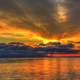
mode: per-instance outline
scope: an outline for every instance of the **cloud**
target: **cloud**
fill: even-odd
[[[66,32],[70,33],[66,36],[72,35],[78,33],[79,33],[80,29],[80,11],[79,7],[80,1],[76,0],[78,1],[72,0],[68,1],[64,0],[6,0],[8,1],[4,0],[0,0],[0,22],[3,22],[1,23],[0,24],[0,28],[3,29],[2,26],[3,26],[5,30],[3,30],[3,32],[9,29],[10,34],[8,34],[8,36],[21,37],[16,35],[25,35],[24,33],[20,33],[14,34],[11,33],[12,29],[16,28],[15,29],[16,32],[18,29],[22,29],[22,32],[25,28],[25,31],[29,31],[28,30],[34,33],[35,34],[39,34],[41,37],[46,38],[51,38],[56,35],[63,34]],[[2,23],[6,24],[9,26],[4,25],[4,27]],[[28,35],[25,37],[29,38]],[[0,31],[2,32],[1,29]]]

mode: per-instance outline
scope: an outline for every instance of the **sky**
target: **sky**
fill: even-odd
[[[0,0],[0,42],[9,42],[14,41],[29,42],[36,43],[45,42],[56,41],[60,39],[64,39],[78,40],[78,41],[80,40],[79,36],[80,38],[79,32],[80,34],[80,0]]]

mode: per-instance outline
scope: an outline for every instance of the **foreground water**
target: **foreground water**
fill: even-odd
[[[80,80],[80,58],[27,58],[25,59],[14,59],[10,60],[9,58],[9,60],[5,59],[1,60],[0,67],[0,80]]]

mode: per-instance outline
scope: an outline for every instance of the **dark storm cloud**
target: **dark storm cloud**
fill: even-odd
[[[34,31],[32,32],[37,32],[42,33],[42,36],[45,37],[50,37],[54,35],[55,34],[61,34],[65,32],[76,33],[80,31],[80,21],[79,23],[80,19],[80,11],[79,7],[80,5],[80,1],[78,0],[0,0],[0,19],[7,20],[8,24],[15,25],[18,27],[28,29]],[[67,12],[66,16],[68,17],[67,20],[68,21],[62,22],[58,22],[57,19],[59,17],[55,17],[55,14],[57,14],[56,12],[57,8],[57,4],[58,4],[64,8],[64,6],[66,6],[65,11],[67,8]]]
[[[68,23],[67,23],[70,28],[69,29],[73,32],[79,32],[80,30],[80,8],[79,10],[80,5],[80,1],[78,0],[71,0],[67,2],[66,3],[67,7],[69,10],[69,18]]]

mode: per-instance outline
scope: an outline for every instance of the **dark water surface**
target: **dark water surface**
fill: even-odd
[[[5,61],[0,63],[0,80],[80,80],[80,58],[28,58],[24,59],[19,59],[18,60],[16,59],[11,61],[9,59],[8,62],[5,62]]]

